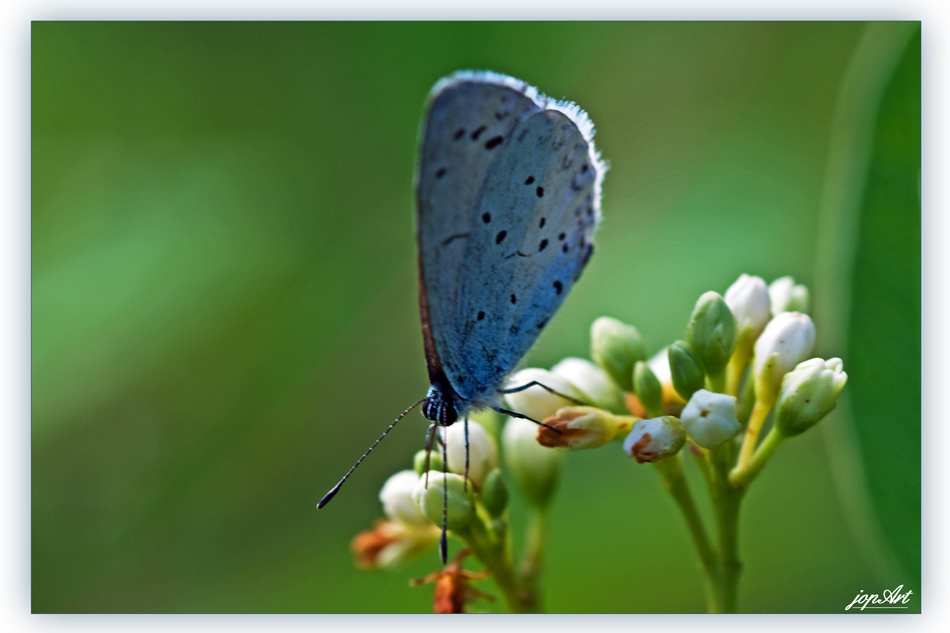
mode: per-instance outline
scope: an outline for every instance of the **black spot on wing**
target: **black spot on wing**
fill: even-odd
[[[461,128],[454,134],[453,138],[456,140],[460,139],[465,133],[465,128]]]
[[[558,235],[558,239],[559,241],[563,241],[565,239],[566,235],[567,234],[563,232]]]
[[[477,320],[480,321],[484,319],[485,317],[485,312],[483,311],[479,311],[477,315]]]
[[[445,174],[446,173],[446,169],[445,168],[441,168],[436,172],[435,176],[437,179],[441,179]]]
[[[536,190],[537,197],[541,198],[544,194],[544,190],[543,187],[539,186]]]
[[[582,266],[586,266],[590,259],[592,255],[594,250],[594,244],[589,244],[586,252],[582,261]]]
[[[503,230],[497,234],[495,239],[496,243],[497,244],[501,244],[501,243],[505,238],[507,234],[507,231]]]
[[[479,136],[483,133],[486,128],[486,126],[482,125],[474,131],[472,132],[471,137],[472,140],[478,140]]]
[[[563,290],[563,286],[562,282],[558,281],[553,282],[553,286],[556,292],[556,294],[560,295],[561,294]]]
[[[547,319],[542,320],[536,324],[536,328],[539,330],[543,329],[547,322]]]
[[[562,251],[563,253],[567,253],[569,249],[569,245],[566,241],[562,246]]]
[[[535,178],[533,176],[529,176],[525,181],[525,184],[528,185],[533,184],[531,183],[535,182]]]
[[[545,250],[548,244],[548,239],[544,239],[540,242],[539,247],[539,252]]]
[[[515,294],[511,294],[510,297],[510,301],[512,304],[516,304],[517,300],[517,298]]]
[[[489,140],[485,144],[485,148],[489,150],[493,149],[502,143],[504,137],[500,136],[496,136]]]
[[[482,221],[487,224],[491,221],[491,215],[487,212],[482,215]]]
[[[543,228],[545,226],[546,222],[546,218],[543,217],[540,219],[539,228]]]

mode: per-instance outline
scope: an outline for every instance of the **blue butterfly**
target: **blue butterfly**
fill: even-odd
[[[576,104],[552,100],[518,79],[494,73],[464,71],[438,81],[430,92],[424,123],[416,180],[420,313],[430,387],[425,397],[401,414],[317,506],[323,508],[372,449],[415,406],[422,405],[421,411],[431,422],[426,449],[430,449],[435,426],[449,427],[472,410],[489,408],[514,417],[531,418],[499,406],[503,394],[526,389],[536,382],[506,390],[502,386],[573,287],[594,251],[592,237],[600,218],[601,184],[606,168],[593,144],[593,124]],[[446,561],[445,529],[443,524],[441,556]]]

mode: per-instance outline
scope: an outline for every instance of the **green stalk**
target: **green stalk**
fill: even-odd
[[[535,613],[539,612],[534,593],[524,588],[519,581],[512,567],[503,542],[493,542],[486,527],[480,518],[476,516],[466,531],[459,533],[475,555],[489,571],[501,591],[509,611],[513,613]]]
[[[747,464],[741,468],[738,466],[730,473],[729,480],[733,486],[745,488],[751,483],[761,470],[781,443],[785,440],[784,436],[773,426],[768,434],[757,449]]]
[[[678,455],[652,463],[663,479],[663,486],[671,495],[684,516],[695,548],[701,564],[706,582],[708,610],[712,611],[716,610],[717,597],[715,576],[718,562],[716,553],[710,542],[700,515],[690,491],[682,466],[681,457],[679,453]]]
[[[519,575],[526,589],[533,597],[534,605],[539,612],[543,612],[543,605],[540,590],[538,586],[541,573],[544,552],[547,540],[547,512],[543,509],[531,508],[529,516],[529,523],[526,533],[526,540],[525,553],[519,566]]]
[[[709,391],[717,393],[726,393],[726,371],[724,370],[715,375],[707,374],[706,378],[707,388]]]
[[[718,534],[719,558],[715,576],[716,604],[716,613],[736,613],[738,580],[741,573],[741,563],[738,557],[738,526],[740,505],[745,489],[733,487],[729,481],[729,472],[732,460],[733,446],[732,442],[727,442],[711,450],[712,499],[715,513]]]

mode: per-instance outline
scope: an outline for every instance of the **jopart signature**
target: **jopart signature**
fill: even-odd
[[[863,610],[867,608],[876,609],[907,609],[906,605],[914,591],[908,589],[906,593],[901,593],[904,585],[900,585],[892,590],[886,590],[880,594],[869,594],[861,590],[851,603],[844,610],[850,610],[854,607]]]

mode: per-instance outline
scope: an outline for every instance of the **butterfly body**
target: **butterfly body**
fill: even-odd
[[[592,124],[575,105],[552,101],[518,80],[493,73],[464,72],[440,81],[432,90],[423,127],[417,178],[417,234],[420,276],[420,308],[430,386],[422,411],[428,419],[447,426],[472,409],[497,406],[503,384],[563,301],[593,252],[592,236],[600,217],[600,184],[605,168],[592,144]]]

